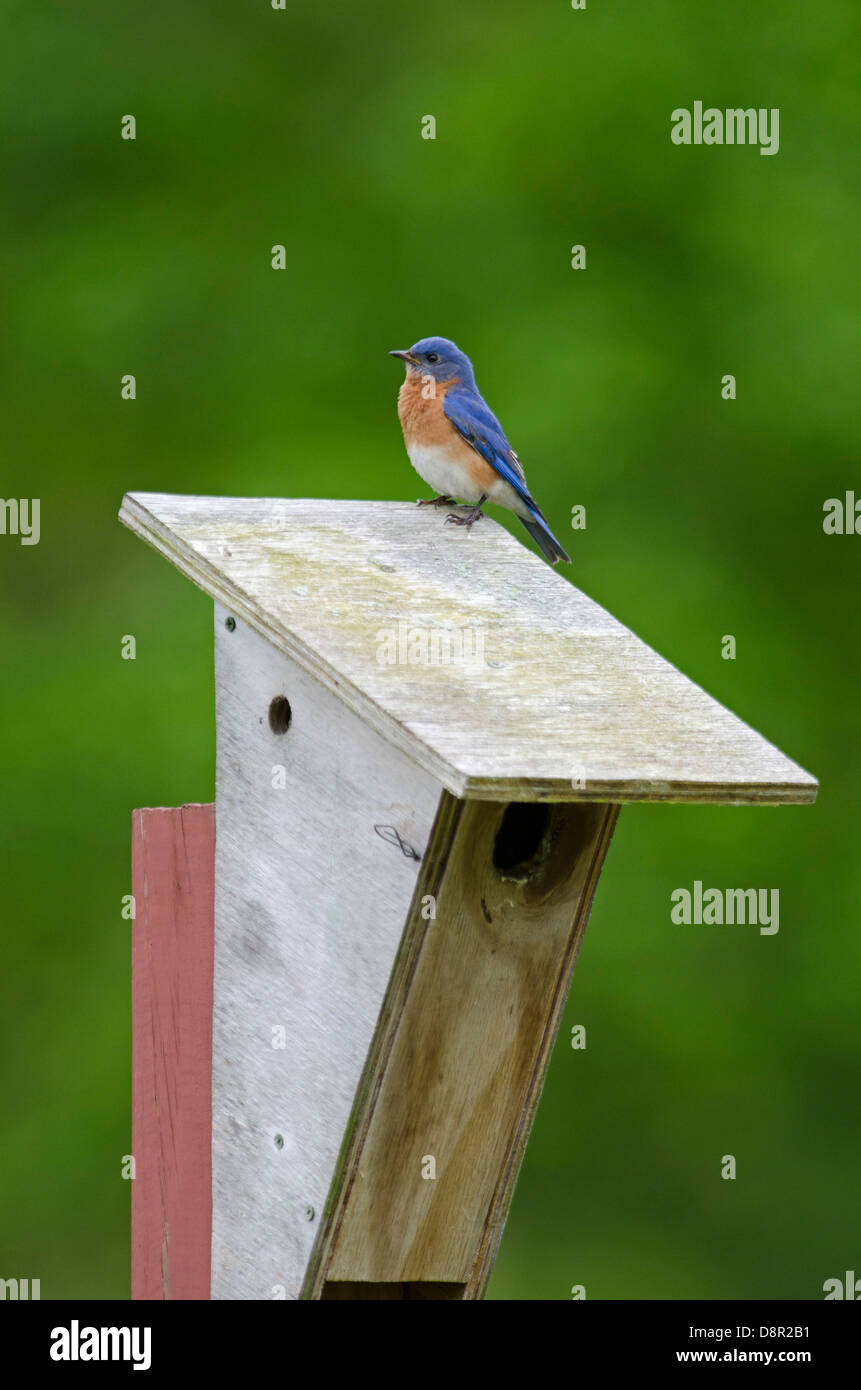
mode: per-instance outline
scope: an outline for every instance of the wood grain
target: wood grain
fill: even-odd
[[[215,807],[211,805],[187,805],[177,809],[151,808],[132,812],[132,887],[136,911],[132,926],[132,1151],[136,1163],[132,1185],[132,1300],[176,1300],[209,1299],[210,1286],[211,1175],[210,1170]]]
[[[444,796],[354,1109],[328,1207],[329,1218],[309,1267],[306,1297],[330,1297],[328,1285],[437,1283],[472,1299],[482,1296],[495,1254],[566,998],[594,891],[619,809],[615,806],[587,805],[536,807],[544,819],[504,837],[505,806],[460,801]],[[427,921],[420,908],[427,893],[436,899],[436,918]],[[499,849],[524,844],[526,859],[519,854],[497,863]],[[423,1177],[422,1164],[433,1157],[437,1176]]]
[[[439,512],[398,503],[194,497],[139,493],[126,496],[120,518],[211,595],[315,678],[361,720],[457,796],[492,800],[657,801],[752,803],[811,802],[817,793],[815,779],[662,659],[630,631],[487,517],[469,531],[447,526]],[[380,664],[380,635],[399,625],[455,638],[466,629],[482,638],[485,663]]]

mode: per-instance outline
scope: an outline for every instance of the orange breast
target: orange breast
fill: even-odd
[[[435,395],[429,395],[432,383],[417,373],[409,372],[400,389],[398,400],[398,412],[407,448],[416,443],[427,446],[452,444],[457,436],[453,426],[444,413],[443,404],[446,392],[455,382],[455,378],[435,385]]]
[[[398,411],[407,450],[416,444],[425,447],[443,446],[452,461],[461,464],[480,493],[489,493],[499,481],[499,474],[463,438],[444,413],[443,404],[447,390],[457,382],[455,378],[436,385],[436,394],[427,398],[423,393],[428,387],[428,382],[419,375],[410,372],[401,387],[398,399]]]

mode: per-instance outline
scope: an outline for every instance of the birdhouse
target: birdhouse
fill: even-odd
[[[817,782],[487,517],[468,533],[413,505],[355,501],[269,500],[129,494],[120,519],[214,599],[216,805],[135,811],[133,819],[133,1082],[133,1298],[481,1298],[490,1275],[593,898],[620,807],[630,801],[787,805],[814,801]]]

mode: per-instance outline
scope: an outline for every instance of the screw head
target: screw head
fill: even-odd
[[[225,626],[229,632],[234,632],[236,625],[236,621],[234,617],[230,616],[225,619]]]
[[[304,1211],[305,1219],[308,1221],[312,1221],[315,1216],[315,1211],[314,1207],[310,1205],[306,1205]]]
[[[274,1142],[277,1149],[281,1150],[284,1146],[284,1140],[283,1136],[278,1132],[274,1137]]]

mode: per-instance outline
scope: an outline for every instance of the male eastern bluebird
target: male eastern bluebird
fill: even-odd
[[[488,500],[514,511],[550,563],[571,560],[550,530],[541,511],[527,489],[524,471],[502,428],[477,389],[471,360],[451,341],[437,336],[420,340],[406,351],[396,350],[389,354],[406,362],[406,376],[399,393],[398,411],[409,458],[418,475],[440,494],[419,505],[453,504],[458,497],[473,505],[465,517],[450,513],[446,520],[469,528],[482,514],[482,505]]]

